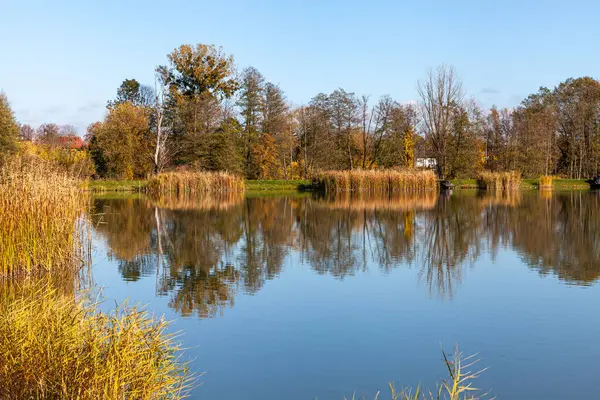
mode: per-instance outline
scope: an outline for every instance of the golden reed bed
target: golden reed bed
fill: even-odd
[[[80,267],[82,263],[85,232],[83,217],[87,204],[87,198],[81,190],[79,181],[62,172],[51,163],[34,157],[23,158],[18,157],[4,163],[0,168],[0,276],[9,277],[47,273],[55,273]]]
[[[175,171],[173,172],[165,172],[151,178],[148,183],[147,188],[148,193],[155,196],[161,195],[174,194],[181,196],[210,193],[235,192],[244,192],[245,188],[245,184],[244,179],[236,175],[225,172],[207,172]]]
[[[397,191],[408,190],[437,189],[438,185],[437,178],[434,172],[430,170],[418,170],[414,169],[398,170],[386,169],[388,170],[360,170],[338,171],[325,171],[317,174],[313,181],[314,185],[321,188],[327,192],[354,191],[358,191],[370,193],[388,193]]]

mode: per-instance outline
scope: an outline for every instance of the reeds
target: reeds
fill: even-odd
[[[313,184],[328,192],[355,191],[359,191],[371,193],[387,193],[402,190],[414,190],[433,189],[437,188],[437,178],[434,172],[429,170],[418,170],[414,169],[398,170],[386,169],[388,170],[359,170],[337,171],[327,171],[319,173],[313,180]]]
[[[480,173],[477,179],[477,183],[481,189],[492,190],[508,190],[517,189],[520,187],[521,179],[520,173],[516,171],[498,172],[493,172],[485,171]]]
[[[539,180],[539,188],[552,188],[553,176],[541,176]]]
[[[82,274],[75,274],[89,263],[89,232],[84,211],[89,204],[79,181],[63,173],[52,163],[31,157],[7,160],[0,168],[0,278],[0,316],[0,398],[5,399],[177,399],[184,396],[191,383],[186,364],[178,360],[179,349],[164,320],[155,318],[143,310],[119,306],[112,314],[101,312],[97,304],[75,296]]]
[[[474,386],[474,380],[478,378],[485,369],[473,371],[470,369],[479,362],[475,355],[465,356],[456,348],[453,357],[450,359],[442,349],[443,359],[448,372],[448,378],[443,380],[437,387],[435,391],[425,391],[418,386],[416,389],[405,388],[398,391],[393,383],[389,383],[390,395],[390,400],[477,400],[488,398],[488,393],[482,391]],[[379,391],[374,398],[376,400],[384,400]],[[355,396],[351,398],[354,400]]]
[[[0,394],[3,399],[31,399],[173,399],[183,397],[190,388],[191,380],[186,363],[179,362],[178,355],[180,350],[172,334],[167,333],[165,320],[152,318],[146,311],[134,308],[120,307],[112,314],[100,312],[97,304],[60,293],[48,286],[29,283],[0,296]]]
[[[209,193],[230,192],[243,192],[245,187],[244,180],[240,177],[230,173],[224,172],[203,172],[181,171],[170,172],[162,173],[151,178],[148,183],[147,188],[148,193],[155,196],[160,195],[175,194],[181,196]]]
[[[45,273],[55,273],[80,267],[83,249],[82,239],[85,234],[85,226],[82,216],[86,206],[86,198],[80,189],[79,181],[62,172],[53,164],[35,157],[23,158],[18,157],[7,161],[0,168],[0,277],[13,277],[21,275],[35,275]]]

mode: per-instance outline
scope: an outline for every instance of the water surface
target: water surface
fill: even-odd
[[[207,399],[340,399],[355,392],[370,399],[390,381],[403,385],[432,387],[445,373],[439,348],[451,351],[457,342],[465,353],[480,352],[481,367],[489,367],[476,384],[503,399],[597,398],[600,322],[600,199],[597,192],[523,192],[493,196],[467,190],[449,194],[398,195],[384,199],[341,197],[329,199],[308,195],[288,197],[227,197],[197,201],[154,201],[142,196],[95,198],[94,281],[103,287],[108,306],[127,299],[144,304],[173,322],[172,330],[180,330],[193,370],[206,372],[192,398]]]

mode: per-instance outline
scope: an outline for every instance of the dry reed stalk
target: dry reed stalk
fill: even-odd
[[[87,198],[80,188],[81,182],[61,172],[52,163],[33,157],[27,159],[18,157],[7,161],[0,168],[0,276],[9,277],[47,273],[54,273],[81,267],[85,251],[84,240],[86,233],[86,224],[83,217],[87,204]]]
[[[372,193],[388,193],[403,190],[418,190],[433,189],[437,188],[437,178],[434,172],[429,170],[418,170],[414,169],[396,170],[388,169],[386,170],[359,170],[337,171],[325,171],[317,174],[313,181],[314,184],[329,193],[349,191]]]
[[[161,319],[156,319],[143,310],[119,306],[114,313],[109,314],[98,311],[97,304],[60,293],[51,287],[41,283],[27,282],[16,290],[3,293],[0,299],[0,391],[3,399],[111,399],[177,399],[183,397],[190,388],[191,380],[186,364],[178,360],[180,349],[171,334],[167,333],[167,323]]]
[[[172,194],[183,196],[211,193],[228,192],[243,192],[245,188],[244,180],[240,177],[226,172],[205,172],[177,171],[162,173],[153,177],[149,180],[147,188],[148,193],[155,196],[161,195]]]
[[[539,187],[542,188],[552,188],[553,177],[551,176],[541,176],[539,180]]]
[[[516,171],[497,172],[482,171],[477,179],[478,184],[480,188],[488,190],[511,190],[520,188],[521,178],[520,173]]]

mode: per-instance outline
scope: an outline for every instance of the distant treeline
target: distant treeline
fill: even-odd
[[[105,120],[90,125],[86,134],[89,156],[93,161],[93,174],[100,177],[132,178],[145,177],[155,172],[178,167],[233,172],[251,179],[293,179],[310,177],[318,170],[332,170],[413,167],[419,158],[431,159],[438,175],[445,178],[475,177],[480,170],[501,171],[516,170],[524,176],[559,175],[571,178],[589,177],[600,172],[600,82],[590,77],[568,79],[552,89],[542,87],[514,109],[482,109],[474,99],[467,98],[459,78],[452,67],[443,66],[431,71],[418,84],[419,102],[401,104],[387,95],[375,100],[339,88],[328,94],[319,93],[303,106],[292,107],[281,88],[265,79],[257,69],[250,67],[238,72],[231,56],[214,46],[199,44],[195,46],[182,45],[167,56],[168,64],[156,67],[156,81],[147,87],[134,79],[125,79],[117,91],[116,98],[108,102]],[[4,95],[0,103],[0,149],[9,149],[20,132]],[[20,129],[22,139],[65,146],[65,142],[55,140],[61,129],[52,124],[46,124],[36,130],[25,124]]]

